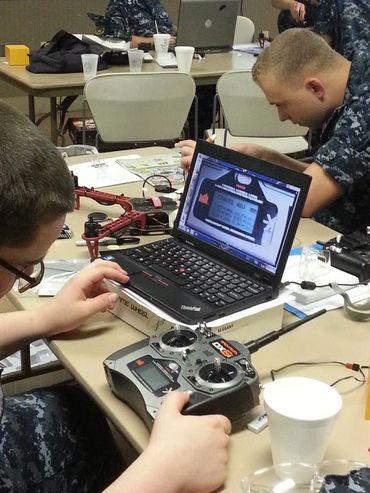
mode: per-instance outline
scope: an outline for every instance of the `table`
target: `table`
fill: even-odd
[[[105,376],[102,363],[107,356],[119,349],[144,338],[143,334],[106,312],[96,317],[77,331],[56,337],[51,342],[51,347],[64,365],[96,401],[115,426],[140,453],[148,443],[149,433],[144,424],[136,414],[110,392]],[[269,381],[269,371],[295,361],[312,362],[339,360],[345,362],[354,362],[367,365],[370,359],[368,323],[357,323],[348,319],[342,310],[338,309],[327,313],[298,328],[253,355],[252,361],[259,374],[261,383]],[[341,458],[370,462],[368,448],[370,444],[370,421],[364,420],[366,387],[348,379],[336,387],[343,397],[343,409],[335,426],[325,458],[330,459]],[[257,469],[271,464],[268,428],[255,435],[241,426],[231,434],[227,480],[222,492],[227,493],[238,493],[241,478]],[[70,240],[57,240],[50,250],[47,258],[87,258],[87,249],[74,247],[87,214],[93,210],[108,210],[88,199],[81,199],[81,210],[68,216],[67,223],[74,229],[75,237]],[[349,370],[335,365],[316,365],[289,368],[279,376],[297,375],[314,377],[329,383],[349,374]],[[319,240],[327,240],[333,236],[333,231],[309,219],[302,219],[297,232],[295,242],[304,244]],[[22,308],[33,308],[40,304],[40,299],[26,293],[18,298]],[[138,194],[141,186],[137,183],[109,188],[115,193]],[[144,155],[162,152],[162,148],[148,148],[134,152]],[[248,413],[251,418],[263,409],[259,406]],[[284,325],[292,321],[292,315],[284,314]],[[113,206],[109,210],[112,216],[120,211],[119,207]]]
[[[6,63],[5,58],[0,58],[0,79],[25,92],[28,97],[29,117],[35,123],[35,97],[49,98],[50,102],[51,136],[52,142],[57,143],[57,97],[76,96],[83,94],[84,82],[83,73],[43,74],[35,74],[30,72],[23,66],[11,66]],[[215,84],[220,76],[226,71],[250,69],[255,59],[252,55],[240,52],[233,51],[226,53],[207,54],[203,60],[193,60],[191,73],[197,85]],[[143,64],[143,72],[157,72],[170,69],[163,69],[155,62]],[[124,72],[129,72],[129,66],[112,66],[108,69],[100,71],[98,74]]]

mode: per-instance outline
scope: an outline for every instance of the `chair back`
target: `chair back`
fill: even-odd
[[[282,122],[279,120],[276,108],[269,104],[263,92],[253,80],[252,75],[250,71],[232,71],[224,74],[218,79],[216,90],[217,94],[226,122],[226,126],[232,136],[265,137],[277,137],[300,136],[305,135],[309,129],[296,125],[289,121]]]
[[[187,118],[195,93],[195,83],[189,74],[174,72],[158,73],[115,73],[98,75],[87,82],[84,89],[84,94],[93,117],[100,137],[105,142],[142,142],[162,140],[174,140],[179,138]]]
[[[255,27],[253,22],[250,18],[243,16],[237,16],[234,39],[233,43],[234,45],[241,44],[247,44],[252,42],[255,31]]]

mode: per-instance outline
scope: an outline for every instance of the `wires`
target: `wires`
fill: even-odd
[[[339,365],[344,367],[354,372],[357,372],[361,375],[360,378],[354,375],[349,375],[345,377],[340,378],[329,385],[333,387],[339,383],[345,380],[353,379],[362,384],[366,383],[366,377],[363,370],[369,368],[369,366],[359,365],[361,364],[356,363],[336,361],[332,361],[310,362],[302,362],[300,361],[291,363],[283,366],[277,369],[271,369],[270,373],[272,381],[275,381],[276,374],[286,369],[294,366],[327,365]]]
[[[142,197],[146,199],[145,191],[146,193],[146,189],[145,187],[147,183],[154,187],[155,191],[159,192],[160,193],[170,193],[177,190],[173,188],[173,187],[170,179],[165,175],[158,174],[154,174],[145,178],[142,185]],[[162,185],[158,183],[155,183],[157,180],[150,184],[150,180],[154,178],[161,178],[166,181],[167,181],[167,185]]]
[[[285,287],[291,284],[294,284],[299,286],[303,289],[308,290],[315,290],[313,289],[319,288],[332,287],[332,283],[330,283],[319,285],[312,281],[303,281],[299,282],[295,281],[286,281],[281,284]],[[364,280],[366,281],[361,281],[357,283],[350,284],[342,283],[335,283],[339,286],[342,286],[353,287],[361,285],[365,285],[369,283],[369,280]]]

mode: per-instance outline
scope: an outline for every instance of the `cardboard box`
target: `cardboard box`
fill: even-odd
[[[24,45],[5,45],[5,56],[6,60],[9,65],[29,65],[29,48]]]
[[[272,302],[266,303],[267,307],[256,313],[244,316],[229,322],[230,316],[210,322],[207,325],[212,331],[228,339],[238,341],[244,343],[257,338],[275,330],[279,330],[282,326],[282,321],[284,300],[276,306],[270,306]],[[172,327],[174,323],[161,317],[150,310],[147,306],[140,304],[137,300],[133,299],[127,291],[122,289],[118,286],[109,283],[109,289],[118,294],[119,298],[114,309],[110,312],[146,335],[150,336],[157,332],[161,332],[167,330]]]

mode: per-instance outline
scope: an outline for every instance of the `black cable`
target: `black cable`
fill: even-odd
[[[142,186],[142,197],[146,199],[145,192],[145,187],[148,182],[154,189],[160,193],[168,193],[177,190],[173,188],[172,183],[168,177],[164,175],[158,174],[153,174],[144,179]],[[167,192],[161,191],[156,189],[162,186],[160,185],[154,185],[150,183],[150,179],[151,179],[157,177],[162,178],[167,181],[168,185],[168,188],[166,188]]]
[[[299,361],[290,363],[279,368],[270,370],[271,378],[274,382],[276,374],[290,367],[296,366],[311,365],[324,365],[333,364],[342,366],[355,372],[359,372],[361,374],[361,378],[357,378],[356,376],[352,375],[340,378],[329,385],[334,386],[338,384],[339,382],[350,379],[353,379],[362,384],[366,383],[366,377],[362,369],[368,369],[369,367],[365,365],[361,365],[357,363],[347,363],[340,361],[333,361],[309,362],[303,362]]]
[[[286,281],[282,283],[283,287],[285,287],[289,285],[290,284],[294,284],[299,286],[303,289],[308,290],[313,290],[317,288],[319,288],[332,287],[332,283],[329,283],[321,285],[317,285],[315,282],[311,281],[303,281],[299,282],[295,281]],[[365,285],[369,283],[369,279],[364,281],[360,281],[357,283],[350,284],[344,283],[335,283],[339,286],[355,287],[361,285]]]

